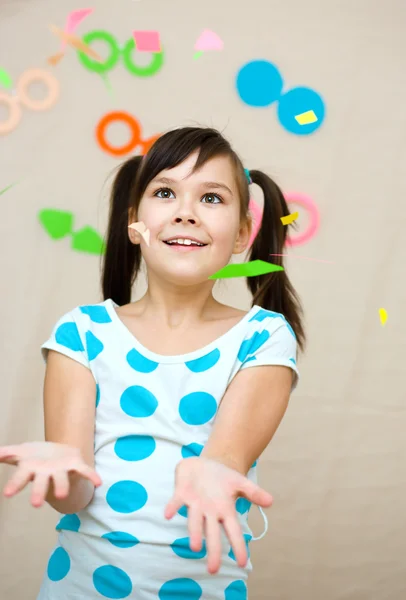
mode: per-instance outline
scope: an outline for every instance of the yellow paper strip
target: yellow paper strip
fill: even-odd
[[[382,326],[383,324],[384,326],[387,320],[387,312],[384,308],[380,308],[379,310],[379,314]]]
[[[295,212],[291,214],[280,218],[283,225],[288,225],[295,221],[298,218],[299,214],[298,212]]]
[[[318,119],[316,115],[313,110],[312,110],[305,112],[296,116],[295,117],[296,121],[301,125],[305,125],[313,123],[318,121]]]
[[[54,25],[50,25],[50,30],[58,36],[61,40],[66,42],[73,47],[84,53],[88,55],[95,60],[102,62],[103,60],[100,56],[79,38],[71,34],[67,33]]]

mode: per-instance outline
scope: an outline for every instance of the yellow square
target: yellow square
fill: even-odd
[[[304,125],[313,123],[318,121],[318,119],[316,115],[313,110],[309,110],[309,111],[303,113],[296,116],[295,117],[296,121],[301,125]]]

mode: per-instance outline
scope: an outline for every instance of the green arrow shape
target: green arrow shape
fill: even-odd
[[[41,223],[52,239],[60,239],[71,233],[72,231],[74,217],[72,212],[53,209],[44,209],[39,212],[38,216]]]
[[[4,69],[0,67],[0,85],[4,86],[5,88],[9,89],[12,87],[13,83],[11,77],[8,72]]]
[[[85,226],[80,230],[72,234],[72,249],[79,251],[84,252],[95,254],[104,254],[105,250],[105,246],[104,242],[102,238],[96,230],[89,226]]]
[[[209,277],[209,279],[218,279],[240,277],[251,277],[284,270],[283,266],[277,265],[260,260],[256,260],[246,263],[227,265],[214,274]]]

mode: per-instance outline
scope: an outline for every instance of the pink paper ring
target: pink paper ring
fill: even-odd
[[[306,230],[293,238],[289,236],[287,237],[286,246],[295,246],[304,244],[314,237],[319,227],[319,212],[317,206],[311,198],[301,193],[290,193],[284,195],[287,204],[294,203],[304,207],[309,214],[310,217],[309,224]]]
[[[17,86],[19,101],[26,107],[34,111],[40,111],[50,109],[56,102],[59,95],[59,81],[50,73],[41,69],[31,69],[24,72],[19,79]],[[29,85],[34,81],[41,81],[48,87],[48,93],[43,100],[35,100],[29,97],[27,89]]]
[[[8,119],[0,122],[0,135],[3,135],[9,133],[14,130],[17,126],[21,119],[22,114],[21,109],[16,98],[4,93],[0,93],[0,103],[5,104],[9,109],[10,113]]]

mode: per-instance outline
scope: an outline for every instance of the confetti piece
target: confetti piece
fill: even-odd
[[[135,230],[136,231],[141,234],[148,246],[150,245],[150,230],[146,228],[145,224],[142,222],[137,222],[130,224],[128,227]]]
[[[379,311],[380,320],[382,325],[386,325],[385,324],[387,320],[387,312],[384,308],[380,308]]]
[[[280,219],[283,225],[288,225],[295,221],[298,218],[299,214],[298,212],[295,212],[291,214],[284,217],[280,217],[282,218]]]
[[[284,267],[260,260],[256,260],[247,263],[233,264],[228,265],[209,277],[209,279],[218,279],[240,277],[248,277],[257,276],[273,272],[284,271]]]
[[[195,44],[194,49],[198,51],[213,50],[223,50],[224,43],[218,35],[214,32],[210,30],[205,29],[201,34]]]
[[[326,260],[319,259],[315,259],[310,257],[299,256],[292,254],[294,255],[284,254],[271,254],[268,256],[273,256],[290,257],[319,262],[332,264],[336,264],[335,262]]]
[[[195,53],[193,57],[194,59],[198,58],[203,55],[203,51],[199,51]]]
[[[51,65],[54,66],[56,66],[64,56],[64,52],[60,52],[48,58],[47,62]]]
[[[295,116],[296,121],[301,125],[305,125],[314,123],[318,121],[318,119],[316,115],[312,109],[308,111]]]
[[[66,42],[73,47],[88,55],[95,60],[102,62],[103,60],[99,55],[79,38],[65,32],[59,28],[54,25],[50,25],[50,30],[58,36],[61,40]]]
[[[0,85],[8,89],[9,89],[13,86],[12,80],[9,74],[6,70],[0,68]]]
[[[88,8],[86,9],[81,9],[73,11],[68,15],[65,30],[66,33],[73,33],[81,21],[87,16],[93,12],[94,8]]]
[[[5,188],[1,190],[0,191],[0,195],[4,194],[6,192],[14,186],[17,184],[15,183],[13,183],[9,185]]]
[[[72,212],[65,211],[54,209],[44,209],[39,212],[38,216],[41,223],[52,239],[57,240],[62,238],[71,233],[72,231],[74,217]]]
[[[161,52],[161,47],[159,33],[158,31],[144,31],[134,30],[133,35],[135,42],[137,51],[144,52]]]
[[[72,243],[71,245],[72,249],[83,252],[100,255],[105,253],[105,244],[99,233],[89,226],[85,226],[80,230],[72,234]]]

